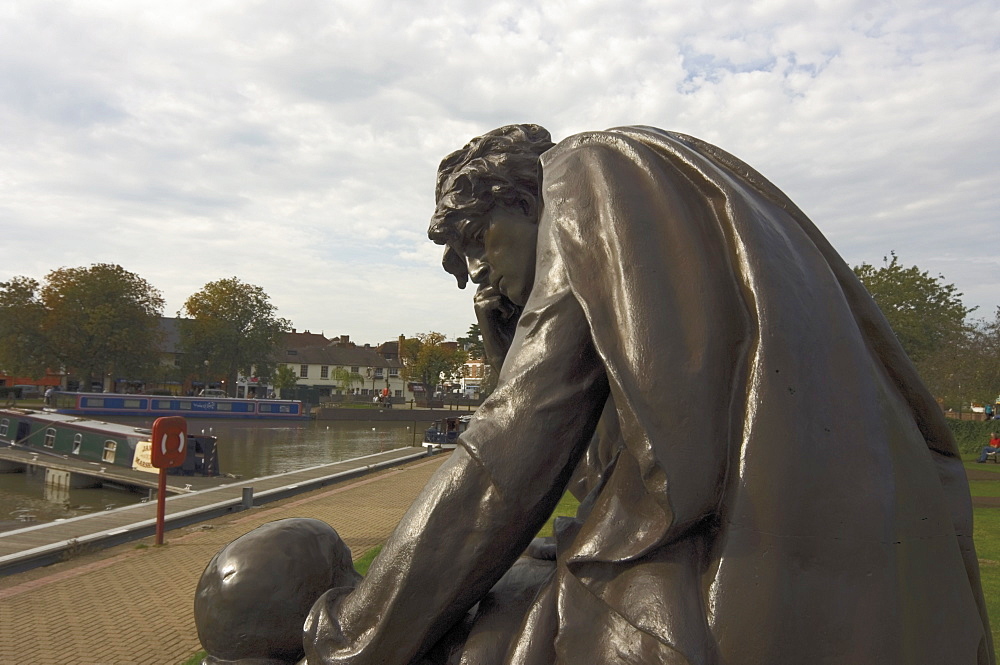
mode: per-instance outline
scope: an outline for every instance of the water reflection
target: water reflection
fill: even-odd
[[[5,473],[0,475],[0,531],[29,526],[33,524],[68,518],[137,503],[147,498],[148,492],[134,492],[123,489],[103,488],[68,489],[64,486],[57,488],[44,482],[44,469],[36,468],[35,472]]]
[[[363,456],[386,450],[419,444],[427,422],[377,423],[328,421],[283,422],[192,419],[188,422],[189,431],[210,434],[218,438],[220,466],[223,472],[236,475],[245,479],[282,473]],[[58,489],[45,485],[43,470],[35,473],[0,474],[0,529],[28,526],[30,522],[17,520],[50,521],[140,502],[148,497],[146,492],[138,493],[108,488]],[[150,427],[153,419],[131,418],[107,419],[137,427]]]

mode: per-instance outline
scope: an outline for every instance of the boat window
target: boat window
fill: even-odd
[[[142,407],[142,402],[138,399],[124,399],[124,408],[133,408],[137,409]]]
[[[184,410],[191,410],[192,406],[191,402],[185,401],[180,401],[178,405],[179,409]]]
[[[9,419],[3,418],[5,419],[0,420],[0,436],[6,436],[8,432],[9,426]]]
[[[154,409],[167,410],[171,408],[171,400],[154,400]]]
[[[46,431],[44,441],[43,443],[44,447],[53,448],[56,436],[56,428],[48,428]]]
[[[232,402],[217,402],[215,406],[217,411],[231,411],[233,406]]]
[[[86,407],[104,407],[104,398],[86,398],[82,400],[85,404]]]
[[[74,435],[72,447],[72,454],[79,455],[82,443],[82,434],[78,433]]]
[[[117,446],[117,442],[113,440],[105,440],[102,458],[104,462],[110,463],[114,463],[116,450]]]

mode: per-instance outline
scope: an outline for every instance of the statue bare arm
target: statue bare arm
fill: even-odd
[[[590,332],[581,309],[556,266],[549,265],[548,279],[537,285],[523,315],[496,392],[482,406],[453,456],[440,468],[405,515],[360,586],[349,595],[332,591],[318,601],[306,623],[306,651],[309,664],[405,664],[433,645],[500,578],[531,540],[556,505],[593,431],[609,392],[604,368],[592,346]]]

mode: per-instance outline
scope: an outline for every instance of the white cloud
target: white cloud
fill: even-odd
[[[6,252],[0,279],[20,274],[41,278],[51,269],[103,261],[120,263],[164,290],[170,314],[207,281],[234,275],[263,287],[295,326],[374,342],[428,329],[461,335],[473,320],[469,299],[440,268],[440,250],[423,238],[433,203],[434,172],[440,158],[480,132],[511,122],[540,122],[560,138],[574,132],[626,124],[649,124],[694,134],[733,152],[766,174],[808,213],[850,263],[877,262],[890,251],[957,284],[969,303],[991,312],[1000,292],[996,258],[1000,60],[994,28],[1000,16],[994,3],[760,1],[668,6],[663,3],[556,0],[540,5],[523,2],[323,2],[312,0],[237,2],[88,2],[15,2],[0,9],[0,216]]]

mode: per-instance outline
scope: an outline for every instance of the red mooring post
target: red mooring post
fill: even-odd
[[[167,474],[165,468],[160,468],[158,478],[157,503],[155,545],[162,545],[164,532],[165,506],[166,482]]]

